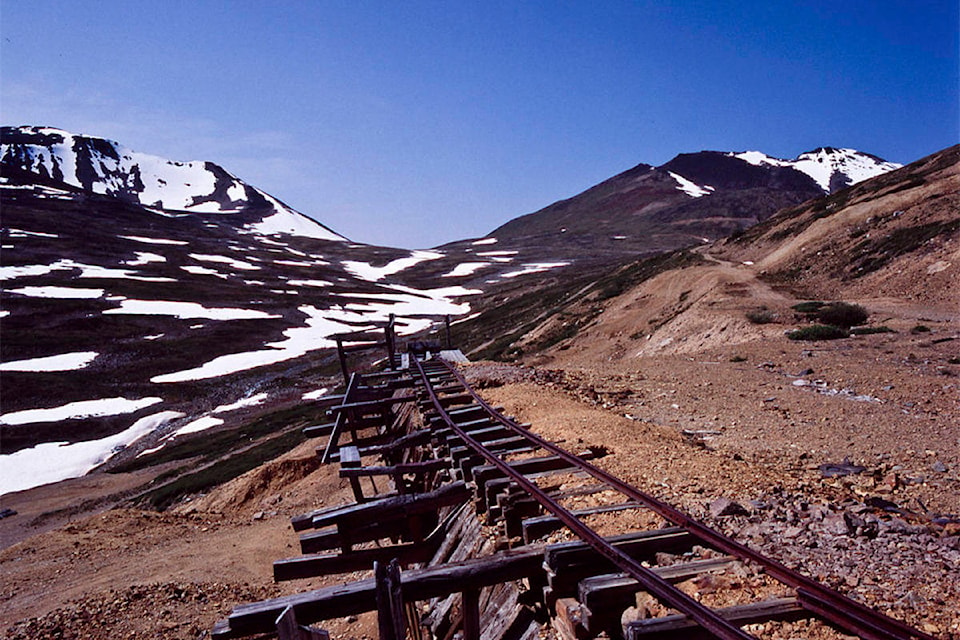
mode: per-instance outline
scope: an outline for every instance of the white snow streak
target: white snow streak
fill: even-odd
[[[73,402],[59,407],[26,410],[0,415],[0,424],[17,425],[45,422],[50,422],[81,418],[110,416],[134,412],[162,401],[160,397],[148,397],[134,400],[119,397],[94,400]]]
[[[121,307],[107,310],[102,314],[143,315],[156,315],[173,316],[182,319],[189,319],[198,318],[216,320],[254,319],[268,319],[281,317],[260,311],[232,308],[207,308],[197,303],[156,300],[144,300],[126,299],[121,302]]]
[[[75,370],[84,368],[98,356],[98,352],[88,351],[84,352],[75,352],[43,357],[7,362],[0,364],[0,371],[21,372],[49,372]]]
[[[442,275],[441,277],[458,277],[467,276],[486,266],[489,266],[490,263],[486,262],[465,262],[457,265],[454,269],[447,273]]]
[[[50,286],[29,286],[16,289],[11,289],[6,292],[13,293],[29,297],[63,299],[92,299],[99,298],[104,295],[104,289],[93,289]]]
[[[120,238],[126,239],[143,243],[162,245],[185,245],[189,244],[189,242],[176,240],[159,238],[153,238],[137,236],[127,236],[121,235]]]
[[[714,191],[714,187],[705,185],[703,186],[697,185],[691,181],[673,172],[668,172],[671,177],[678,182],[678,189],[693,197],[698,198],[709,194]]]
[[[360,278],[372,282],[378,281],[389,275],[397,273],[424,261],[442,258],[444,254],[428,251],[413,251],[409,257],[396,259],[381,267],[375,267],[368,263],[356,261],[342,261],[344,268]]]

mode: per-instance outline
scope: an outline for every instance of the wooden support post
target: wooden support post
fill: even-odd
[[[346,446],[340,448],[340,463],[341,471],[349,469],[360,469],[361,461],[359,450],[356,446]],[[360,483],[359,475],[350,475],[349,480],[357,503],[365,502],[365,498]]]
[[[298,624],[293,607],[288,605],[276,620],[276,629],[279,640],[329,640],[329,634],[327,631]]]
[[[346,354],[343,345],[342,338],[338,337],[335,338],[338,354],[344,384],[348,385],[349,372],[347,367]]]
[[[403,640],[406,636],[406,625],[403,600],[401,590],[401,579],[398,559],[394,558],[387,564],[376,562],[374,568],[376,583],[376,598],[378,617],[379,636],[380,640]]]
[[[385,328],[385,337],[387,349],[388,363],[388,367],[391,371],[396,369],[396,362],[395,331],[394,333],[395,323],[395,314],[390,313],[389,316],[389,321]]]
[[[479,602],[480,590],[477,588],[472,588],[462,592],[463,632],[463,640],[480,640],[480,617]]]
[[[447,350],[452,350],[451,329],[451,324],[450,315],[445,315],[445,341]]]

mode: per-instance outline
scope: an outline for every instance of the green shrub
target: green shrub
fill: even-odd
[[[841,327],[848,328],[865,323],[869,315],[865,308],[859,305],[842,302],[833,302],[823,306],[817,311],[816,316],[819,322],[825,325],[831,325]]]
[[[775,318],[775,314],[771,311],[765,308],[762,308],[746,312],[745,316],[752,324],[765,324],[773,322]]]
[[[864,335],[884,333],[896,333],[896,331],[886,326],[878,326],[874,327],[860,327],[852,328],[849,332],[853,335]]]
[[[815,314],[826,304],[821,301],[807,301],[792,306],[791,308],[800,313],[809,314]]]
[[[787,333],[787,338],[793,340],[807,340],[811,341],[824,340],[831,340],[849,337],[849,332],[845,329],[841,327],[830,325],[813,324]]]

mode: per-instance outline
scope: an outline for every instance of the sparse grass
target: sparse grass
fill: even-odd
[[[759,309],[748,311],[745,315],[750,322],[754,324],[767,324],[773,322],[776,316],[773,312],[764,307]]]
[[[787,338],[791,340],[803,340],[808,341],[831,340],[849,337],[849,332],[845,329],[840,327],[829,325],[814,324],[787,333]]]
[[[874,327],[855,327],[850,329],[850,335],[865,335],[885,333],[896,333],[896,331],[886,326],[878,326]]]
[[[268,440],[234,455],[214,463],[195,472],[184,475],[145,494],[142,498],[143,502],[151,507],[161,511],[167,508],[185,496],[202,492],[235,478],[292,449],[305,439],[300,428],[294,428],[279,436]]]
[[[192,437],[178,438],[156,453],[132,460],[112,468],[111,472],[120,473],[133,471],[147,467],[179,460],[198,458],[202,462],[210,462],[236,448],[273,433],[294,429],[299,433],[302,427],[322,420],[317,409],[309,405],[299,405],[294,407],[277,411],[261,416],[255,420],[239,428],[208,432]]]

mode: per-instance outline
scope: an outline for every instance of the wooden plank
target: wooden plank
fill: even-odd
[[[616,628],[619,633],[621,615],[624,610],[636,603],[636,594],[643,589],[636,580],[624,574],[618,573],[586,577],[579,581],[577,589],[577,600],[582,604],[583,622],[585,628],[593,635]],[[737,560],[729,555],[716,558],[712,558],[680,563],[673,565],[651,567],[652,571],[662,578],[672,583],[681,582],[708,573],[722,571],[732,567]]]
[[[449,460],[443,459],[435,459],[418,462],[405,463],[389,466],[372,466],[353,468],[341,468],[339,473],[341,477],[348,478],[359,477],[388,475],[393,476],[407,474],[423,474],[449,468],[451,464]]]
[[[806,612],[796,598],[787,597],[728,607],[716,610],[721,617],[739,626],[776,620],[792,620],[808,617],[810,612]],[[662,617],[628,622],[624,629],[625,640],[636,640],[654,637],[658,639],[677,638],[707,638],[712,637],[683,614],[675,614]]]
[[[478,588],[539,575],[545,555],[552,549],[559,549],[567,555],[584,559],[599,558],[598,554],[584,543],[574,541],[548,546],[540,544],[523,546],[484,557],[448,563],[442,566],[408,570],[401,574],[402,595],[406,602],[446,596],[469,587]],[[286,606],[293,606],[299,620],[310,623],[325,619],[357,614],[372,610],[375,605],[375,580],[369,579],[237,606],[230,615],[228,625],[217,625],[219,638],[273,632],[273,622]],[[652,543],[659,539],[676,536],[678,531],[690,536],[678,528],[649,532],[641,532],[608,538],[615,546],[625,547],[631,540],[648,539]]]
[[[418,399],[416,395],[408,395],[406,396],[391,396],[384,398],[369,400],[352,402],[336,405],[330,408],[330,412],[335,413],[354,410],[375,409],[382,408]]]
[[[582,624],[582,617],[580,603],[572,598],[561,598],[556,601],[555,610],[556,614],[553,620],[553,627],[557,632],[559,640],[584,640],[588,637]]]
[[[310,438],[328,436],[331,434],[336,424],[335,422],[305,427],[303,431],[304,436]]]
[[[470,492],[464,483],[458,482],[445,485],[429,493],[409,495],[399,495],[346,506],[331,512],[316,515],[312,520],[313,527],[317,528],[335,524],[343,528],[367,523],[376,520],[384,520],[422,513],[435,512],[442,507],[460,504],[469,498]]]
[[[432,541],[416,543],[403,543],[396,545],[353,550],[347,553],[330,553],[312,554],[279,560],[273,563],[274,581],[281,581],[338,574],[371,569],[375,561],[388,561],[395,557],[403,564],[428,561],[433,555],[437,545]]]
[[[603,572],[613,572],[617,568],[608,560],[590,548],[577,544],[564,543],[550,546],[545,553],[545,567],[549,569],[548,576],[549,585],[557,598],[575,595],[578,582],[588,576]],[[609,538],[619,549],[637,560],[648,560],[653,558],[658,551],[673,553],[688,550],[699,541],[688,532],[678,527],[669,527],[657,530],[640,532],[636,534],[623,534]]]
[[[329,640],[329,633],[325,630],[317,629],[301,625],[297,622],[293,608],[288,606],[281,614],[276,621],[276,627],[278,640]]]

